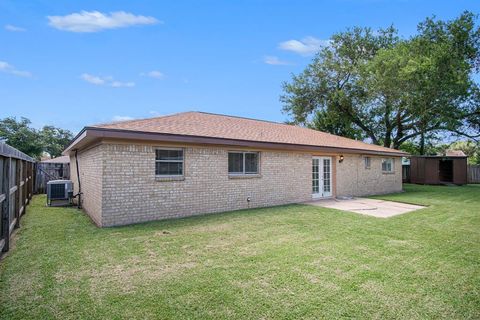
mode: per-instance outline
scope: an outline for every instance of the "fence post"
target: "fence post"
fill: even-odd
[[[32,165],[32,185],[33,183],[32,193],[36,194],[38,193],[37,182],[37,175],[38,167],[36,163]]]
[[[28,195],[29,203],[30,203],[32,199],[33,189],[33,164],[30,162],[28,162],[28,179],[29,177],[28,184]]]
[[[5,194],[5,198],[3,202],[2,201],[1,212],[2,234],[0,238],[4,239],[4,246],[2,250],[3,252],[7,252],[9,249],[9,227],[10,229],[9,220],[10,196],[10,166],[11,158],[4,157],[3,174],[3,180],[1,184],[1,191]]]
[[[21,176],[23,185],[22,186],[21,201],[23,209],[21,213],[21,216],[25,215],[26,213],[27,200],[28,196],[27,189],[28,184],[27,167],[27,162],[24,160],[22,160]]]
[[[20,194],[21,192],[21,174],[20,176],[21,170],[21,161],[19,160],[15,160],[17,161],[16,166],[16,172],[14,173],[16,177],[15,182],[16,180],[16,185],[17,189],[15,193],[15,205],[16,203],[15,218],[16,216],[15,228],[19,228],[20,226],[20,220],[21,200]]]
[[[24,164],[24,189],[25,191],[24,196],[25,204],[28,204],[29,202],[29,165],[27,161],[25,161]]]
[[[37,165],[36,163],[32,163],[32,195],[30,196],[30,200],[36,192],[35,187],[35,181],[37,178]]]

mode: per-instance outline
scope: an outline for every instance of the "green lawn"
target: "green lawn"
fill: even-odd
[[[440,187],[405,185],[406,193],[384,196],[380,198],[427,205],[426,209],[387,219],[382,219],[312,206],[296,205],[244,211],[116,228],[100,229],[95,227],[84,214],[73,208],[46,208],[44,196],[35,197],[16,237],[15,247],[0,263],[0,319],[117,319],[240,318],[257,319],[340,318],[458,318],[480,318],[480,186]]]

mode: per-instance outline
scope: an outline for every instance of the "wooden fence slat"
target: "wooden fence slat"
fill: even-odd
[[[22,180],[21,184],[22,188],[21,198],[21,203],[22,207],[20,215],[24,215],[26,213],[27,195],[27,187],[26,189],[27,183],[27,172],[26,174],[27,168],[26,161],[24,160],[22,160],[22,170],[21,174]]]
[[[9,250],[9,235],[10,237],[9,228],[9,213],[10,203],[9,205],[10,199],[10,166],[11,158],[4,158],[3,165],[3,172],[2,176],[4,181],[1,181],[1,189],[3,194],[5,194],[5,198],[1,206],[1,221],[2,225],[0,238],[3,242],[2,252],[5,252]]]
[[[27,155],[12,147],[0,141],[0,236],[0,252],[7,252],[10,248],[10,238],[14,229],[19,227],[21,217],[27,212],[27,205],[33,194],[33,184],[35,177],[35,160]]]
[[[46,193],[46,187],[48,182],[52,180],[63,180],[61,179],[70,180],[70,163],[55,163],[41,162],[37,164],[35,180],[35,188],[34,186],[35,193]]]
[[[480,165],[468,165],[468,183],[480,183]]]
[[[21,167],[22,162],[20,160],[16,160],[16,172],[14,173],[16,177],[15,182],[16,182],[17,190],[15,193],[15,220],[16,218],[15,224],[15,228],[21,227],[20,226],[20,217],[21,197],[21,186],[20,188],[21,180]]]

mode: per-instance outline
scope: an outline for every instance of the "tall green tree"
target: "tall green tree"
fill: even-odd
[[[464,153],[468,158],[468,163],[471,164],[480,164],[480,143],[469,140],[466,140],[462,141],[457,141],[451,144],[449,147],[450,150],[460,150],[464,152]]]
[[[37,159],[43,150],[42,142],[36,130],[30,127],[31,123],[29,119],[23,117],[18,121],[13,117],[7,117],[7,118],[0,120],[0,139],[5,140],[9,145]]]
[[[413,120],[408,125],[409,133],[403,137],[403,141],[412,137],[418,137],[420,149],[424,150],[426,137],[438,133],[446,133],[473,138],[480,137],[479,125],[480,121],[480,104],[478,84],[472,79],[472,74],[478,72],[480,59],[480,29],[475,27],[476,16],[466,11],[456,20],[445,22],[428,18],[418,26],[419,34],[411,39],[409,45],[411,58],[407,66],[401,70],[403,77],[409,84],[406,99]]]
[[[284,94],[280,97],[284,105],[284,111],[292,117],[294,123],[306,125],[322,130],[358,139],[366,138],[374,143],[398,149],[406,141],[419,141],[420,151],[424,154],[426,141],[445,133],[467,136],[474,139],[480,136],[480,91],[472,76],[479,69],[480,35],[479,28],[475,27],[476,16],[466,11],[455,20],[446,22],[428,19],[418,25],[418,34],[409,39],[399,39],[397,32],[393,27],[375,32],[367,28],[355,28],[333,36],[329,47],[322,49],[303,73],[294,76],[291,82],[284,83]]]
[[[369,138],[375,143],[380,143],[382,127],[377,124],[378,112],[375,105],[367,103],[368,99],[368,90],[362,83],[362,77],[369,62],[375,57],[379,50],[393,47],[398,40],[397,31],[392,27],[374,32],[369,28],[361,28],[357,27],[345,32],[333,35],[329,46],[322,49],[302,73],[294,76],[292,81],[284,84],[285,94],[281,96],[281,100],[284,104],[284,111],[291,115],[295,124],[308,125],[317,129],[343,135],[352,138]]]
[[[43,151],[49,153],[53,159],[54,158],[60,156],[62,152],[71,140],[73,138],[73,134],[68,130],[63,129],[52,126],[44,126],[39,132],[40,139],[43,147]]]
[[[47,152],[53,157],[59,156],[73,136],[73,134],[68,130],[66,130],[52,126],[44,126],[41,130],[37,130],[31,127],[31,122],[29,119],[21,117],[19,121],[13,117],[8,117],[0,120],[0,139],[6,140],[7,143],[13,147],[35,158],[39,158],[43,152]]]

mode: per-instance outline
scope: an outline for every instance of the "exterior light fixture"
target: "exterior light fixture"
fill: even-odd
[[[340,155],[339,159],[339,163],[342,163],[344,159],[344,156],[342,155]]]

